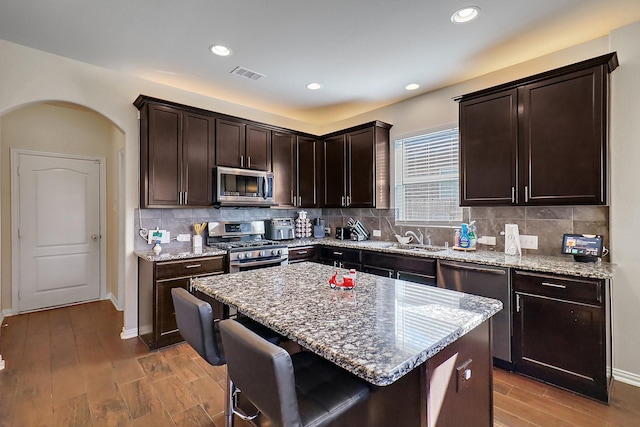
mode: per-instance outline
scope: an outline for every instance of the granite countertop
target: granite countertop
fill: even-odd
[[[220,255],[225,255],[228,251],[204,246],[203,247],[201,252],[195,252],[190,248],[168,249],[163,249],[157,256],[152,250],[134,251],[135,255],[143,259],[153,262],[178,260]]]
[[[328,280],[337,268],[310,262],[302,263],[197,279],[193,283],[195,288],[229,305],[237,307],[239,311],[373,384],[380,386],[389,385],[489,318],[502,309],[501,301],[357,272],[357,287],[352,290],[336,290],[329,287]]]
[[[374,241],[362,241],[340,240],[332,238],[319,239],[299,240],[288,241],[289,247],[314,244],[319,244],[337,247],[378,251],[384,253],[406,255],[417,257],[434,258],[447,260],[468,262],[494,266],[515,268],[525,270],[603,279],[612,279],[615,265],[606,262],[590,263],[575,262],[571,255],[562,256],[551,256],[529,255],[518,256],[508,255],[501,252],[481,250],[468,252],[452,250],[451,248],[439,251],[426,251],[396,248],[394,242]]]
[[[467,262],[532,271],[592,278],[603,279],[609,279],[613,277],[615,265],[607,262],[589,263],[576,262],[570,255],[558,256],[525,255],[521,256],[507,255],[501,252],[481,250],[468,252],[458,251],[449,248],[441,251],[427,251],[396,248],[394,242],[376,241],[362,241],[340,240],[332,238],[317,239],[311,238],[281,241],[290,248],[313,245],[324,245],[336,247],[377,251],[383,253],[395,254],[436,259]],[[138,256],[150,261],[167,261],[225,254],[224,250],[203,246],[203,253],[195,253],[188,249],[165,249],[157,256],[150,250],[133,252]]]

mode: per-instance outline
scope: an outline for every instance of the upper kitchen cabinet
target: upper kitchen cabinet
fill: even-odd
[[[275,201],[282,207],[300,207],[311,208],[317,206],[316,193],[316,139],[295,135],[290,133],[273,131],[272,152],[273,171],[275,176],[274,185]]]
[[[608,91],[609,75],[618,65],[616,52],[502,85],[459,97],[460,131],[460,197],[462,206],[518,205],[594,205],[607,203],[607,143]]]
[[[259,170],[271,170],[271,130],[255,125],[246,124],[239,121],[228,120],[218,118],[216,122],[216,165],[221,166],[241,168],[247,168]]]
[[[391,125],[382,122],[376,121],[330,135],[324,136],[322,161],[323,167],[323,182],[322,207],[333,208],[347,207],[360,208],[389,208],[389,130]]]
[[[188,206],[211,206],[211,170],[213,166],[214,128],[214,118],[206,113],[191,109],[184,109],[174,105],[168,105],[159,100],[152,98],[141,96],[133,103],[140,111],[140,187],[140,208]]]

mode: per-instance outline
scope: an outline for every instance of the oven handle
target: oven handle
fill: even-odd
[[[270,260],[260,261],[241,262],[239,261],[230,261],[229,265],[232,266],[255,266],[260,265],[277,264],[287,259],[286,257],[280,257],[282,258],[268,259]]]

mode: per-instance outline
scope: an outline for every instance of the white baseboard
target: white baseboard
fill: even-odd
[[[120,302],[118,300],[113,294],[112,292],[107,293],[105,300],[106,299],[110,300],[115,308],[119,311],[123,311],[124,309],[120,306]]]
[[[635,373],[628,372],[613,368],[613,376],[615,380],[637,387],[640,387],[640,375]]]
[[[125,331],[124,326],[120,335],[121,339],[127,339],[134,338],[138,336],[138,328],[128,329],[130,330],[126,330]]]
[[[2,310],[2,311],[0,314],[1,317],[0,318],[9,317],[17,314],[18,313],[14,313],[12,309],[4,309],[6,310]]]

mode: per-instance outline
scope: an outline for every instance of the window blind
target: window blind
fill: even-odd
[[[459,223],[462,219],[462,210],[459,205],[459,172],[458,163],[459,155],[458,128],[453,128],[395,141],[395,195],[398,221],[413,222],[425,222],[441,224]]]

